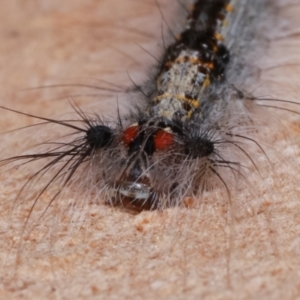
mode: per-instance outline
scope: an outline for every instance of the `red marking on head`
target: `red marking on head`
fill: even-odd
[[[124,130],[122,139],[124,143],[128,146],[130,143],[131,142],[135,139],[137,135],[139,130],[139,126],[131,126],[129,127],[125,130]]]
[[[174,137],[173,134],[161,129],[157,131],[154,136],[155,149],[158,150],[163,150],[172,145],[174,141]]]

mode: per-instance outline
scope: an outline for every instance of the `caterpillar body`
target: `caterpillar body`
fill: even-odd
[[[183,252],[177,257],[193,257],[198,250],[190,250],[191,241],[202,243],[203,234],[220,226],[215,236],[225,235],[221,244],[213,243],[211,253],[232,253],[232,229],[235,225],[233,215],[238,218],[245,208],[259,218],[262,210],[270,223],[264,232],[274,228],[266,211],[273,199],[281,197],[272,193],[275,182],[267,179],[269,174],[277,172],[278,144],[272,141],[282,123],[278,116],[287,113],[294,116],[297,124],[299,116],[296,111],[297,103],[267,96],[261,97],[254,96],[256,87],[259,67],[263,65],[258,56],[266,50],[266,35],[259,32],[269,28],[262,20],[274,11],[274,3],[266,0],[202,0],[192,1],[186,0],[181,6],[180,11],[186,20],[170,31],[169,43],[162,33],[161,44],[166,44],[163,55],[156,59],[157,65],[156,69],[145,84],[138,84],[133,80],[133,88],[125,89],[126,100],[132,97],[128,114],[122,112],[122,107],[128,105],[118,98],[117,118],[113,120],[101,116],[106,113],[94,108],[95,114],[86,113],[77,104],[80,100],[70,101],[77,117],[52,119],[1,107],[7,110],[41,121],[38,127],[43,128],[50,125],[44,135],[44,141],[37,135],[37,147],[22,155],[5,158],[0,162],[3,173],[12,166],[18,179],[19,170],[33,166],[33,170],[23,180],[24,184],[17,196],[13,210],[26,220],[20,226],[19,255],[33,239],[37,249],[46,248],[59,255],[63,244],[60,239],[64,234],[73,237],[72,227],[81,228],[80,222],[94,224],[98,235],[91,244],[99,246],[105,240],[110,252],[113,247],[110,243],[112,226],[105,223],[110,219],[117,227],[121,245],[125,245],[133,235],[130,228],[136,228],[138,238],[132,244],[145,243],[146,250],[153,237],[163,240],[172,231],[178,250],[182,246]],[[131,217],[123,213],[112,219],[106,212],[117,213],[114,205],[144,212],[129,220],[134,226],[120,226]],[[225,259],[222,281],[226,276],[234,281],[229,265],[237,262],[228,255]],[[114,82],[109,82],[109,88],[99,88],[100,92],[117,94],[124,90]],[[184,274],[188,278],[190,270],[202,271],[202,265],[193,265],[193,259],[187,259]],[[201,206],[208,203],[223,217],[214,217]],[[87,215],[82,206],[90,206],[92,210],[99,202],[108,204],[97,207],[98,211]],[[49,131],[56,128],[59,132],[57,138],[48,137]],[[47,248],[39,240],[47,240],[49,231],[51,241]],[[63,192],[69,189],[72,196],[65,201]],[[161,21],[169,27],[172,22],[164,21],[164,10]],[[74,249],[66,241],[65,247],[73,253]],[[283,147],[286,152],[294,153],[292,147]],[[273,116],[275,104],[282,104]],[[268,245],[264,248],[267,254],[272,247]],[[78,248],[91,245],[83,245],[81,237]],[[174,251],[171,245],[164,254]],[[198,208],[184,210],[182,206]],[[253,247],[261,247],[252,240]],[[50,225],[47,230],[43,228],[44,224]],[[224,286],[231,286],[228,279]],[[142,235],[149,232],[148,239]],[[269,235],[269,240],[278,242]],[[160,225],[156,226],[153,217]],[[173,212],[176,216],[170,220]],[[200,244],[206,250],[206,244]]]

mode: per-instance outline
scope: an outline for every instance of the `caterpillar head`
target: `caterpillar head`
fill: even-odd
[[[145,122],[141,121],[117,130],[104,126],[97,126],[94,131],[92,127],[87,135],[94,147],[94,155],[93,160],[100,183],[111,191],[110,197],[114,202],[121,203],[127,202],[143,209],[153,209],[176,205],[180,197],[196,193],[201,186],[201,181],[208,170],[207,161],[215,152],[214,142],[200,129],[185,128],[182,123],[160,119]]]

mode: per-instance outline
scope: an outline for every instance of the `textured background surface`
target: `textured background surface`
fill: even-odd
[[[290,147],[300,143],[298,116],[279,114],[279,118],[284,118],[285,130],[274,133],[274,128],[270,127],[270,133],[274,138],[274,145],[280,149],[270,179],[272,189],[264,190],[258,180],[251,196],[240,192],[233,196],[236,216],[231,218],[229,224],[226,212],[228,205],[222,196],[222,192],[207,196],[198,210],[171,209],[163,212],[144,212],[138,215],[132,215],[104,205],[92,204],[85,206],[81,224],[71,229],[72,220],[59,218],[63,202],[72,200],[60,199],[38,227],[20,245],[19,238],[29,210],[25,203],[18,208],[12,207],[17,193],[28,173],[5,171],[1,172],[0,211],[0,295],[1,299],[120,299],[124,298],[147,299],[269,299],[294,299],[300,292],[299,190],[296,183],[298,174],[297,161],[298,147]],[[85,110],[108,114],[115,111],[117,96],[105,96],[89,97],[100,91],[80,88],[42,89],[30,91],[19,91],[25,88],[50,84],[77,83],[97,85],[97,79],[105,79],[126,86],[130,85],[127,72],[137,80],[155,62],[138,44],[155,54],[159,52],[156,41],[161,41],[161,16],[154,1],[85,0],[51,1],[34,0],[17,2],[2,0],[0,15],[1,24],[0,65],[0,103],[5,106],[43,116],[61,115],[72,110],[67,100],[70,95],[84,95],[75,99]],[[299,86],[299,36],[295,34],[272,42],[265,57],[261,58],[261,66],[266,69],[261,73],[260,84],[277,96],[297,100]],[[35,132],[31,130],[1,135],[1,157],[11,156],[27,146],[27,141]],[[10,129],[32,124],[33,119],[1,111],[0,127],[2,132]],[[288,33],[298,32],[300,5],[283,2],[280,13],[288,18],[294,26],[286,28]],[[38,209],[42,210],[51,195],[45,194]],[[35,135],[36,140],[47,131]],[[29,166],[26,170],[32,172],[34,167]],[[54,225],[59,219],[58,231]],[[261,201],[262,196],[270,201]],[[125,106],[120,100],[121,109]],[[86,197],[79,194],[78,198]]]

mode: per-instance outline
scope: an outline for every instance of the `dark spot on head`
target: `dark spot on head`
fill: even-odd
[[[165,122],[162,121],[158,123],[158,127],[161,128],[166,128],[167,126]]]
[[[112,131],[109,127],[102,125],[95,125],[97,126],[90,127],[87,131],[85,136],[88,144],[90,145],[91,149],[99,149],[104,147],[110,144],[112,140],[113,136],[113,132]]]

